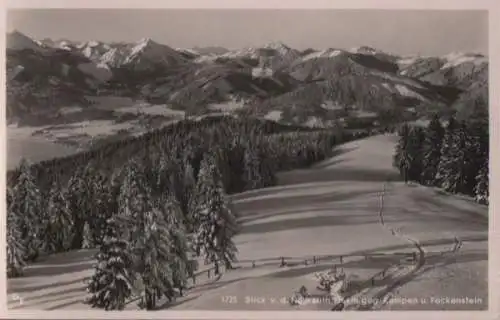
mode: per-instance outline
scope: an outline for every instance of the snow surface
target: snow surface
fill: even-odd
[[[313,59],[324,58],[331,58],[337,56],[345,51],[333,49],[327,49],[325,50],[319,51],[311,53],[301,58],[302,61],[305,61]]]
[[[470,62],[476,65],[480,65],[488,62],[488,59],[486,57],[477,55],[464,53],[460,52],[454,52],[444,56],[444,58],[447,62],[440,68],[443,69],[447,69],[455,67],[461,64]]]
[[[209,110],[220,111],[229,111],[238,110],[244,108],[245,106],[244,102],[230,101],[226,102],[220,103],[213,103],[208,105],[207,107]]]
[[[264,116],[265,119],[270,120],[279,121],[281,118],[283,112],[281,111],[274,110],[272,111],[271,111]]]
[[[420,100],[426,100],[423,96],[414,91],[410,89],[406,86],[399,84],[395,84],[395,87],[396,89],[400,94],[404,96],[416,98]]]
[[[323,103],[322,102],[321,108],[329,110],[344,110],[344,106],[338,104],[330,100],[328,100]]]
[[[372,275],[395,263],[395,256],[415,251],[415,247],[403,239],[393,235],[380,223],[380,197],[387,179],[392,179],[385,194],[383,216],[386,225],[419,241],[425,252],[423,266],[419,268],[402,265],[393,266],[392,276],[406,276],[360,288],[370,297],[398,279],[404,282],[391,290],[392,299],[415,295],[419,297],[457,295],[487,298],[487,266],[488,208],[463,198],[443,194],[433,189],[402,183],[391,165],[395,136],[381,135],[345,144],[338,148],[335,156],[307,169],[286,172],[279,174],[279,186],[250,191],[232,196],[233,203],[239,214],[243,227],[241,232],[235,239],[239,252],[235,270],[227,270],[219,280],[200,275],[196,285],[170,308],[182,310],[328,310],[333,306],[329,303],[309,304],[294,307],[282,302],[283,297],[289,297],[303,284],[313,293],[318,284],[313,278],[314,272],[327,271],[336,263],[340,268],[339,255],[344,257],[342,269],[360,285]],[[85,295],[83,280],[91,275],[91,254],[87,250],[51,257],[27,269],[27,277],[8,280],[8,308],[45,309],[89,309],[81,302]],[[440,305],[440,309],[484,308],[484,305],[448,305]],[[451,253],[455,236],[463,240],[463,249]],[[312,256],[327,256],[320,263],[312,265]],[[411,306],[392,303],[391,308],[410,309]],[[284,257],[289,266],[280,268],[280,257]],[[128,308],[138,309],[133,302]],[[311,259],[306,267],[303,259]]]
[[[69,71],[71,67],[68,65],[63,63],[62,66],[62,71],[63,75],[67,77],[69,73]]]
[[[273,75],[273,71],[271,68],[267,68],[255,67],[257,68],[252,68],[252,76],[257,77],[272,77]]]
[[[152,105],[143,101],[142,103],[138,103],[132,106],[119,108],[115,110],[116,112],[131,113],[135,114],[140,113],[151,115],[171,116],[181,118],[183,118],[186,112],[182,110],[177,110],[171,109],[168,105],[164,104],[160,105]]]

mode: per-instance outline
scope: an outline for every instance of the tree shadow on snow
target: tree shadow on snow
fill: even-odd
[[[301,184],[319,182],[348,181],[367,182],[386,182],[388,179],[392,181],[401,181],[400,174],[392,170],[370,169],[346,168],[333,168],[329,169],[317,169],[297,170],[283,173],[278,179],[280,185]]]
[[[371,213],[369,214],[348,216],[350,215],[338,216],[323,216],[284,220],[275,221],[245,225],[242,229],[239,234],[249,234],[275,232],[297,229],[311,228],[318,227],[359,225],[374,224],[379,224],[379,217]],[[406,222],[408,219],[402,219],[396,220],[394,219],[390,222]]]
[[[378,191],[362,190],[361,191],[341,192],[334,192],[332,191],[320,194],[312,195],[299,195],[287,197],[278,197],[255,199],[255,201],[250,201],[234,204],[239,213],[240,218],[243,219],[256,215],[264,211],[279,210],[288,207],[296,208],[299,207],[303,208],[304,213],[308,211],[307,207],[310,206],[313,208],[319,206],[354,199],[358,197],[374,195],[380,192]],[[375,211],[378,204],[378,198],[374,202],[374,209]]]
[[[450,203],[451,202],[441,201],[438,199],[442,196],[436,193],[431,197],[424,196],[414,192],[411,196],[419,205],[423,205],[429,208],[435,208],[435,212],[451,212],[455,215],[457,220],[465,221],[472,223],[481,224],[487,227],[489,222],[487,216],[482,214],[485,210],[485,207],[475,204],[473,209],[465,208],[454,202]],[[464,220],[464,216],[467,218]],[[487,212],[487,206],[486,209]]]
[[[343,154],[345,154],[356,150],[359,149],[359,146],[347,147],[337,146],[332,152],[329,156],[329,159],[322,161],[321,162],[314,165],[313,164],[313,168],[318,169],[322,169],[340,162],[344,161],[346,160],[340,159],[334,159],[337,157]]]
[[[76,265],[72,265],[66,266],[62,264],[56,265],[40,265],[36,264],[26,269],[25,272],[24,277],[52,276],[57,275],[62,275],[60,274],[79,272],[91,269],[96,262],[90,261],[86,262]]]
[[[35,263],[35,265],[39,263],[48,262],[52,265],[64,265],[69,263],[73,263],[91,260],[93,260],[98,249],[83,249],[81,250],[77,250],[60,253],[40,256],[40,257]]]
[[[45,294],[35,297],[23,297],[23,304],[18,306],[10,307],[8,309],[21,309],[27,304],[31,307],[45,304],[59,301],[64,300],[70,298],[78,298],[78,300],[83,301],[83,297],[85,294],[84,288],[75,288],[67,290],[59,291],[51,296],[57,295],[54,297],[37,301],[36,299],[47,295],[49,294]]]
[[[70,301],[53,306],[45,309],[43,309],[49,311],[54,310],[61,309],[72,305],[82,303],[84,302],[84,298],[82,297],[78,297],[74,299],[71,299]]]
[[[86,280],[90,279],[90,277],[80,277],[77,279],[66,281],[62,281],[45,284],[33,286],[15,285],[17,284],[8,283],[8,293],[17,293],[30,292],[44,289],[48,289],[56,287],[64,286],[73,284],[80,283],[84,284]]]

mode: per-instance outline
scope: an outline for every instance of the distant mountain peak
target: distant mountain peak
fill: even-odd
[[[263,48],[275,49],[279,50],[280,49],[285,49],[290,50],[291,48],[282,42],[280,41],[273,41],[264,45]]]
[[[35,41],[31,38],[21,32],[17,30],[13,30],[13,31],[7,34],[6,41],[6,45],[7,49],[18,50],[29,49],[37,51],[43,51],[43,48]]]
[[[382,53],[380,54],[384,54],[386,53],[382,51],[369,46],[359,46],[361,47],[356,47],[349,50],[350,52],[362,54],[377,54]]]

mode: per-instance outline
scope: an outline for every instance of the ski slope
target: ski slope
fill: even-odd
[[[232,200],[243,224],[242,232],[236,238],[239,254],[236,269],[227,271],[219,278],[210,277],[205,273],[197,277],[197,282],[184,297],[178,299],[170,308],[181,310],[329,310],[333,305],[326,301],[291,307],[284,299],[291,296],[302,284],[317,298],[325,294],[315,289],[318,284],[314,277],[315,272],[329,270],[334,264],[343,268],[355,284],[355,297],[374,297],[389,302],[374,309],[478,310],[487,308],[488,292],[488,225],[487,208],[462,197],[447,195],[436,190],[401,182],[391,165],[395,136],[382,135],[348,143],[339,147],[335,156],[310,168],[280,173],[278,186],[234,195]],[[92,251],[79,251],[51,257],[27,269],[26,277],[8,280],[9,308],[54,310],[59,309],[89,309],[82,302],[85,295],[83,280],[91,274]],[[401,262],[402,253],[420,252],[416,264]],[[373,284],[366,279],[388,267],[386,276]],[[437,298],[467,298],[467,303],[455,304]],[[399,302],[403,299],[426,298],[418,303]],[[131,303],[126,309],[137,309],[136,303]],[[288,265],[280,268],[281,256]],[[381,211],[381,196],[385,187],[384,199]],[[314,264],[313,258],[323,257]]]

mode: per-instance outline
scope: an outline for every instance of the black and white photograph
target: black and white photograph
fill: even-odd
[[[488,10],[261,9],[85,8],[10,8],[6,14],[6,268],[7,306],[9,311],[152,311],[331,311],[488,311],[492,307],[489,292],[489,217],[490,143]]]

